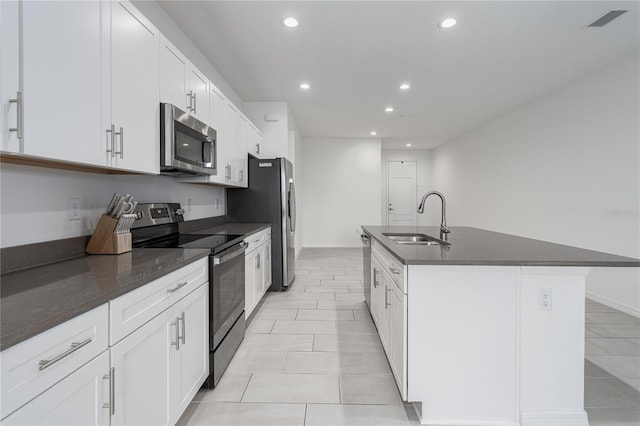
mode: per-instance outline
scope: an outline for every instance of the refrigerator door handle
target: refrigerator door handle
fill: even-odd
[[[289,179],[288,202],[288,213],[291,226],[291,233],[295,233],[296,222],[295,197],[295,187],[293,179]]]

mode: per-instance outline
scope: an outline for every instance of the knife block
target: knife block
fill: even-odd
[[[114,233],[116,227],[118,223],[118,219],[112,217],[104,213],[100,218],[96,226],[85,251],[90,254],[119,254],[132,251],[132,241],[130,232],[119,234]]]

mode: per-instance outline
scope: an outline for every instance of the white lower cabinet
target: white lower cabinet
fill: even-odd
[[[20,425],[63,425],[68,426],[109,425],[110,420],[109,393],[109,353],[106,351],[89,362],[21,408],[6,418],[2,420],[2,424],[7,426]]]
[[[245,316],[248,317],[254,310],[268,289],[271,284],[271,234],[270,229],[256,233],[245,239],[247,246],[245,257]]]
[[[111,353],[115,387],[115,403],[112,424],[119,425],[172,425],[178,420],[209,373],[208,352],[208,284],[205,283],[109,349]]]
[[[407,294],[401,290],[400,283],[403,288],[407,288],[405,281],[406,275],[404,266],[399,268],[396,262],[389,259],[390,254],[383,252],[381,256],[377,256],[375,250],[372,250],[371,271],[371,313],[377,328],[379,336],[390,365],[399,390],[403,400],[407,398],[407,307]],[[382,249],[378,246],[378,251]]]
[[[175,355],[171,343],[176,341],[175,328],[171,323],[174,319],[168,311],[157,316],[111,348],[111,355],[114,379],[115,398],[112,422],[115,425],[140,425],[144,424],[163,425],[173,424],[172,420],[174,416],[173,407],[169,402],[169,390],[173,388],[173,378],[170,373]]]

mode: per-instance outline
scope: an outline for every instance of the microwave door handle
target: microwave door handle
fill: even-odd
[[[203,140],[202,147],[202,164],[206,167],[211,167],[212,163],[212,155],[213,141],[209,138],[207,138]]]
[[[213,264],[216,265],[222,264],[244,253],[246,249],[247,245],[245,242],[239,243],[239,249],[235,250],[231,252],[227,251],[213,257]]]

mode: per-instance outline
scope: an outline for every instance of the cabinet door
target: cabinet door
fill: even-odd
[[[225,111],[225,143],[226,171],[226,183],[230,185],[237,185],[238,181],[238,165],[237,142],[238,128],[237,130],[238,111],[232,103],[228,102]]]
[[[159,174],[159,31],[127,1],[111,2],[111,21],[112,25],[111,38],[111,114],[116,133],[115,156],[112,165],[117,168]]]
[[[190,64],[187,72],[188,90],[190,105],[190,113],[199,120],[207,124],[210,124],[209,107],[209,81],[204,75],[191,64]]]
[[[228,140],[225,116],[226,105],[226,101],[224,96],[214,85],[210,83],[210,118],[209,123],[216,131],[217,142],[216,146],[217,162],[217,175],[210,177],[210,182],[225,183],[225,176],[227,173],[226,164],[227,138]]]
[[[102,55],[104,51],[103,41],[108,38],[109,26],[108,3],[94,1],[80,2],[56,2],[23,1],[22,5],[22,77],[24,136],[24,153],[36,156],[89,164],[107,166],[105,148],[108,135],[103,127],[102,114],[104,97],[102,92],[108,78],[108,64],[104,64]]]
[[[160,101],[164,103],[169,103],[177,107],[186,112],[188,103],[187,74],[187,67],[188,61],[170,42],[161,36],[160,55]]]
[[[173,377],[173,367],[176,351],[175,347],[177,326],[171,309],[157,316],[111,348],[111,360],[114,375],[115,393],[115,412],[111,422],[116,425],[172,425],[174,421],[174,404],[170,403],[170,392],[174,388]]]
[[[383,305],[383,294],[384,286],[382,278],[383,271],[381,266],[375,257],[372,257],[371,272],[371,303],[370,310],[376,326],[379,327],[381,313],[384,308]]]
[[[243,187],[248,187],[248,179],[247,168],[248,164],[247,147],[247,136],[249,124],[247,119],[243,114],[239,113],[237,117],[237,138],[236,147],[238,170],[238,186]]]
[[[68,376],[2,421],[5,426],[20,425],[76,425],[80,426],[95,425],[109,425],[110,411],[103,406],[109,403],[109,381],[104,378],[109,372],[109,353],[106,351]]]
[[[22,152],[18,135],[23,130],[18,128],[18,118],[19,114],[18,93],[20,91],[19,80],[20,69],[19,64],[19,2],[9,0],[0,2],[0,96],[2,108],[0,117],[1,139],[2,143],[0,150],[8,152]]]
[[[264,259],[263,270],[264,276],[262,294],[266,292],[271,285],[272,281],[271,260],[271,240],[269,239],[264,243],[263,254]]]
[[[245,256],[245,318],[249,316],[253,310],[256,304],[256,295],[255,291],[256,271],[255,267],[258,250],[255,250]]]
[[[209,350],[208,289],[207,282],[188,295],[177,304],[174,310],[174,315],[179,325],[179,332],[180,344],[175,353],[175,392],[174,396],[175,410],[175,421],[179,418],[186,409],[200,387],[209,374]]]
[[[262,247],[256,250],[256,257],[254,263],[255,276],[253,284],[254,286],[254,295],[255,299],[254,304],[254,309],[262,298],[264,285],[264,265],[265,261],[264,256],[264,252]]]
[[[406,350],[407,346],[406,337],[406,297],[395,285],[389,295],[390,301],[390,352],[390,365],[403,400],[406,400],[406,374],[405,370],[406,362]]]

